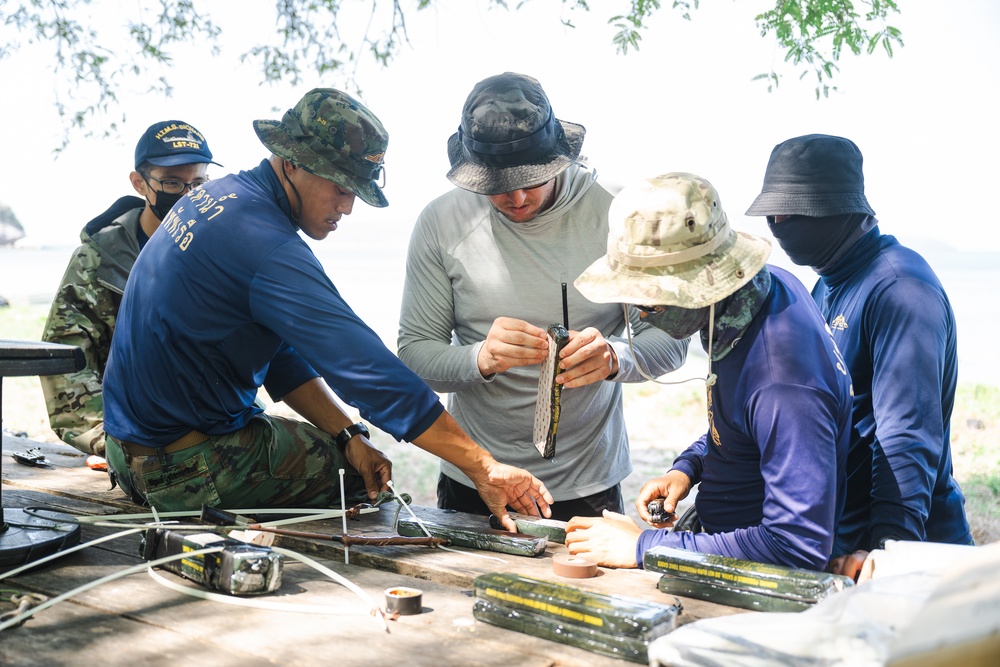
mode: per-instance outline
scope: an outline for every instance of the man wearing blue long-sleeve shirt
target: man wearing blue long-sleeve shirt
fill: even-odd
[[[964,497],[951,471],[950,424],[957,379],[957,335],[954,315],[944,288],[924,258],[879,231],[877,219],[864,194],[863,159],[859,148],[847,138],[817,134],[791,138],[772,149],[761,193],[746,214],[766,216],[770,230],[793,263],[811,267],[821,276],[812,292],[847,362],[855,390],[848,464],[848,491],[844,514],[837,531],[832,571],[857,578],[868,553],[892,539],[967,544],[973,540],[964,511]]]
[[[645,504],[653,498],[664,497],[664,509],[670,513],[697,483],[696,507],[703,531],[666,531],[672,520],[644,532],[628,517],[607,512],[603,518],[576,517],[568,524],[566,542],[571,553],[590,554],[605,566],[636,567],[649,547],[661,545],[786,566],[821,569],[827,565],[844,499],[851,402],[850,381],[840,354],[806,288],[787,272],[765,264],[771,247],[766,240],[731,230],[714,187],[699,176],[674,173],[651,179],[636,187],[623,190],[612,206],[609,252],[575,281],[578,289],[591,300],[630,303],[643,312],[645,321],[678,338],[699,334],[710,359],[708,402],[708,432],[678,457],[665,475],[645,483],[636,502],[641,518],[651,520]]]
[[[278,121],[257,120],[253,127],[271,155],[255,168],[211,181],[190,192],[173,207],[136,261],[124,294],[104,385],[108,464],[115,477],[136,500],[167,510],[199,508],[203,504],[231,507],[326,507],[339,505],[337,470],[345,470],[344,494],[353,501],[387,489],[392,463],[370,443],[365,424],[354,424],[333,397],[335,393],[383,431],[445,458],[469,475],[488,507],[510,528],[515,527],[505,508],[545,514],[552,499],[542,483],[525,471],[498,462],[467,435],[442,407],[436,394],[394,356],[348,306],[299,232],[317,241],[326,238],[352,210],[356,197],[377,208],[388,204],[378,182],[389,137],[378,118],[351,97],[335,89],[313,89]],[[255,405],[254,398],[261,384],[306,420],[274,418]]]

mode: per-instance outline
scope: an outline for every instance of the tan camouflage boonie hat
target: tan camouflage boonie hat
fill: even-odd
[[[765,264],[771,249],[769,240],[731,229],[715,188],[703,178],[689,173],[668,173],[623,189],[613,201],[609,213],[608,253],[589,267],[573,284],[585,297],[597,303],[615,302],[642,305],[667,305],[693,309],[716,303],[749,282]]]
[[[307,93],[294,107],[286,112],[281,121],[257,120],[253,122],[254,129],[262,142],[273,154],[291,162],[309,172],[345,187],[373,207],[384,207],[389,204],[382,191],[375,181],[381,177],[388,135],[378,118],[359,102],[343,92],[328,88],[316,88]]]

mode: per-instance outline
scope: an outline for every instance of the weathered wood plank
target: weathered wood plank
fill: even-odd
[[[509,572],[583,588],[670,604],[674,600],[656,589],[659,575],[639,570],[601,569],[598,576],[587,580],[564,579],[552,573],[552,557],[565,551],[565,545],[549,543],[545,554],[532,558],[462,549],[460,553],[422,547],[380,547],[360,546],[350,548],[350,569],[363,579],[372,580],[377,594],[385,582],[416,581],[419,588],[441,591],[442,599],[458,596],[463,612],[454,618],[457,623],[471,622],[472,600],[460,592],[471,590],[475,576],[494,571]],[[68,512],[92,515],[143,512],[118,490],[108,490],[107,476],[87,469],[82,455],[68,446],[4,437],[4,457],[12,450],[38,445],[54,465],[49,470],[12,464],[3,466],[5,504],[11,507],[37,503],[40,497]],[[279,536],[275,544],[324,560],[343,563],[344,551],[339,542]],[[109,567],[137,561],[139,537],[134,535],[123,540],[105,544],[87,556]],[[394,535],[395,502],[381,511],[348,522],[348,533],[362,535]],[[743,612],[703,601],[682,598],[683,612],[678,619],[681,624],[700,618]],[[467,646],[470,634],[497,633],[520,650],[527,638],[476,622],[472,627],[454,635],[456,646]],[[87,603],[112,614],[130,614],[131,607],[109,605],[113,588],[95,594]],[[296,523],[294,529],[332,535],[341,533],[341,520]],[[71,589],[70,581],[83,581],[88,576],[60,566],[56,580],[48,585],[48,590],[57,591]],[[507,664],[525,664],[526,656],[490,650],[486,652],[503,657]],[[175,618],[163,611],[162,628],[186,625],[186,616]],[[110,533],[113,529],[86,526],[83,540]],[[159,609],[156,599],[143,601],[141,609]],[[467,661],[456,661],[452,664],[487,663],[470,654]],[[124,598],[131,603],[142,600],[134,590]],[[451,645],[439,638],[429,644],[433,648]],[[436,508],[417,508],[421,514],[435,514]],[[549,656],[555,643],[542,641]],[[215,630],[228,636],[235,631],[228,627]],[[328,626],[344,622],[340,618],[327,622]],[[343,640],[350,641],[357,638],[348,632]],[[588,665],[596,656],[586,654]],[[489,527],[486,518],[482,518],[483,528]],[[412,617],[400,621],[412,624]],[[289,572],[299,566],[289,565]]]
[[[433,667],[444,664],[517,665],[621,665],[619,661],[533,637],[517,635],[472,619],[473,599],[458,588],[375,570],[326,562],[380,602],[385,587],[413,586],[424,590],[424,613],[391,621],[388,635],[374,619],[362,613],[335,616],[246,609],[187,597],[160,586],[145,574],[134,574],[86,592],[29,620],[23,627],[4,631],[0,659],[4,665],[102,664],[106,665],[187,663],[256,665],[261,664],[302,665],[324,664],[355,665],[405,661],[408,665]],[[68,556],[64,562],[22,575],[4,583],[52,596],[138,562],[111,552],[89,550]],[[281,591],[262,600],[295,604],[359,607],[360,601],[352,593],[300,563],[287,563]]]
[[[11,487],[40,491],[54,495],[82,499],[130,511],[135,507],[128,498],[118,489],[111,490],[107,473],[92,470],[86,467],[84,454],[67,445],[5,436],[3,438],[3,453],[4,461],[2,469],[4,493]],[[14,451],[24,451],[30,448],[39,448],[51,464],[51,467],[34,467],[15,463],[11,456]]]

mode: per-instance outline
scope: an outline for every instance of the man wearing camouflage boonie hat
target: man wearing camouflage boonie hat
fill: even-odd
[[[557,118],[541,85],[533,77],[507,72],[478,82],[466,100],[457,132],[447,141],[451,168],[447,176],[458,188],[430,203],[420,215],[411,237],[398,341],[399,357],[440,392],[449,392],[449,406],[462,426],[497,457],[524,467],[540,477],[556,498],[554,516],[599,515],[603,509],[623,510],[620,482],[632,471],[622,407],[622,383],[642,381],[635,358],[621,335],[629,323],[618,306],[587,301],[571,285],[572,278],[603,253],[611,194],[580,155],[585,133],[583,126]],[[567,288],[569,341],[560,358],[556,382],[562,385],[556,456],[549,461],[537,454],[533,427],[541,364],[547,353],[547,326],[563,321],[562,286]],[[688,342],[676,341],[634,317],[636,357],[656,376],[682,365]],[[438,481],[438,506],[477,514],[487,512],[468,480],[456,467],[444,464]]]
[[[836,524],[843,506],[851,404],[850,381],[828,330],[802,284],[786,271],[765,264],[771,248],[766,240],[731,229],[715,188],[703,178],[688,173],[669,173],[623,189],[611,207],[607,253],[578,277],[575,285],[586,297],[597,301],[633,304],[647,322],[677,338],[698,335],[709,357],[707,433],[676,458],[667,473],[644,484],[635,503],[639,515],[658,530],[643,530],[628,516],[608,513],[602,518],[575,517],[567,526],[566,544],[571,553],[592,555],[604,566],[641,567],[644,553],[653,546],[666,546],[766,563],[821,570],[830,558]],[[702,530],[666,530],[675,519],[654,524],[646,503],[663,497],[663,510],[671,514],[697,483],[695,505]]]
[[[208,180],[208,164],[216,164],[203,134],[187,122],[176,120],[156,122],[145,131],[136,145],[134,167],[129,177],[132,188],[142,197],[128,196],[120,198],[106,211],[89,222],[80,233],[81,244],[74,252],[52,304],[42,337],[44,341],[79,346],[83,351],[87,363],[82,370],[71,374],[42,376],[40,380],[52,429],[63,441],[88,454],[103,457],[105,449],[103,417],[102,383],[122,293],[136,257],[172,206],[184,193]],[[90,457],[87,464],[94,465],[104,462]]]
[[[770,231],[794,264],[812,267],[820,277],[811,292],[832,330],[854,382],[855,399],[846,504],[835,545],[832,571],[864,581],[872,571],[869,554],[891,540],[972,544],[972,536],[964,508],[965,498],[952,472],[950,427],[958,376],[956,321],[946,290],[924,257],[882,232],[865,194],[862,151],[848,138],[813,133],[788,139],[774,146],[765,171],[761,191],[746,213],[766,217]]]
[[[370,443],[367,426],[353,421],[339,406],[333,393],[397,439],[408,440],[466,470],[491,508],[513,529],[506,505],[525,512],[546,511],[551,497],[540,482],[526,472],[497,462],[457,427],[432,390],[398,360],[345,302],[298,231],[317,241],[325,238],[353,208],[356,196],[376,207],[387,203],[379,184],[388,137],[380,121],[354,98],[334,89],[313,89],[278,121],[258,120],[253,127],[272,155],[254,168],[210,182],[177,204],[137,261],[125,292],[105,382],[108,463],[123,486],[137,499],[161,509],[195,509],[204,504],[232,507],[328,507],[340,505],[339,469],[345,471],[346,498],[353,503],[388,489],[392,463]],[[260,385],[307,421],[268,416],[253,401]]]

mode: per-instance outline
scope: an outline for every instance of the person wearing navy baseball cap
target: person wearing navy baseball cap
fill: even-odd
[[[151,234],[175,203],[188,191],[207,181],[207,165],[216,163],[205,138],[195,127],[182,121],[168,120],[153,124],[144,133],[137,144],[135,152],[135,170],[130,177],[134,190],[146,199],[150,210],[143,225],[147,234]]]
[[[106,211],[89,222],[81,232],[81,244],[73,254],[51,308],[43,335],[45,341],[80,346],[88,362],[83,370],[69,375],[46,376],[41,382],[52,430],[66,443],[95,457],[103,457],[104,445],[102,382],[124,288],[138,253],[172,207],[184,194],[206,182],[208,165],[216,163],[204,135],[192,125],[178,119],[156,122],[144,131],[136,146],[134,168],[129,177],[132,187],[139,196],[122,196]],[[90,462],[96,466],[104,463],[98,458]]]

